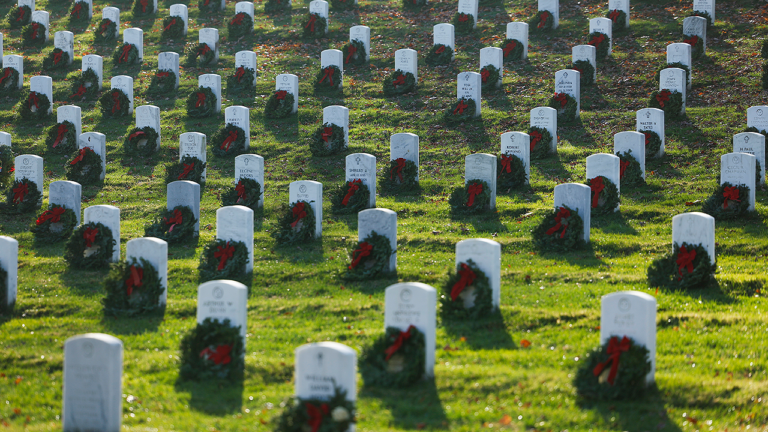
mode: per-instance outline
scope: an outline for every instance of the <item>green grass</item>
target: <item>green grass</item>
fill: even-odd
[[[469,37],[457,36],[457,60],[448,67],[430,68],[423,63],[434,23],[449,22],[457,3],[435,0],[424,13],[402,12],[398,1],[361,0],[358,11],[331,14],[328,38],[302,41],[296,31],[308,5],[296,1],[291,16],[265,16],[258,2],[254,37],[227,41],[226,20],[234,14],[234,1],[223,14],[202,16],[191,4],[188,43],[196,43],[200,27],[218,26],[222,37],[220,70],[223,79],[234,71],[234,52],[252,48],[259,56],[257,98],[223,102],[251,107],[251,150],[265,158],[265,213],[256,223],[254,276],[250,299],[245,380],[239,384],[178,382],[180,339],[194,326],[198,259],[204,243],[213,239],[218,196],[232,182],[234,161],[209,157],[208,178],[201,204],[201,234],[199,242],[170,247],[168,307],[164,315],[124,320],[104,317],[101,306],[103,271],[70,271],[62,259],[63,245],[34,245],[28,229],[35,216],[0,215],[0,232],[20,240],[19,298],[14,315],[0,318],[0,422],[7,430],[60,431],[64,339],[87,331],[117,335],[125,344],[123,426],[129,430],[271,430],[267,423],[293,391],[293,349],[306,342],[332,340],[360,350],[383,332],[384,287],[399,281],[421,281],[440,288],[453,261],[456,241],[485,236],[503,244],[501,317],[473,323],[438,322],[436,380],[400,390],[359,389],[359,431],[410,430],[664,430],[766,430],[768,386],[766,378],[768,335],[762,291],[766,277],[768,195],[758,190],[756,214],[740,221],[717,223],[718,286],[695,292],[654,291],[645,285],[645,270],[653,259],[671,249],[671,216],[699,208],[685,203],[705,199],[716,184],[720,155],[731,151],[731,136],[746,129],[746,108],[767,100],[759,88],[761,38],[766,34],[766,9],[746,0],[719,3],[717,27],[709,31],[708,57],[696,62],[686,118],[667,122],[667,156],[647,162],[648,186],[623,192],[621,213],[593,220],[591,248],[577,253],[539,255],[531,246],[530,231],[552,204],[553,186],[566,181],[584,182],[586,155],[612,151],[613,133],[634,129],[635,115],[658,84],[652,79],[664,57],[666,43],[681,41],[681,23],[689,4],[655,1],[633,2],[631,31],[615,35],[613,57],[599,64],[597,86],[583,89],[581,121],[559,127],[559,156],[532,165],[530,192],[499,191],[498,213],[452,219],[446,202],[453,187],[462,183],[465,156],[473,152],[498,153],[501,132],[527,129],[529,110],[546,103],[554,88],[554,72],[570,64],[570,47],[586,41],[589,18],[605,15],[605,3],[592,0],[561,4],[561,28],[548,36],[531,34],[530,62],[506,66],[503,91],[483,97],[483,120],[446,128],[441,113],[454,99],[458,72],[478,69],[479,49],[503,41],[506,22],[532,17],[536,2],[483,2],[477,31]],[[350,151],[375,154],[383,171],[391,133],[412,132],[421,136],[421,196],[379,196],[378,206],[398,211],[398,275],[366,283],[344,283],[338,276],[356,242],[357,219],[333,216],[326,198],[323,240],[298,247],[280,247],[269,237],[292,180],[311,179],[323,182],[327,190],[344,180],[344,155],[312,159],[306,142],[322,118],[321,107],[341,103],[350,108]],[[197,85],[197,76],[216,69],[184,68],[179,93],[155,101],[144,96],[159,52],[184,49],[184,42],[160,41],[161,22],[172,2],[162,0],[156,19],[132,21],[129,2],[109,3],[122,9],[122,28],[137,26],[145,30],[145,64],[127,71],[135,80],[135,106],[151,103],[162,109],[163,151],[153,159],[131,158],[122,152],[122,142],[134,119],[102,119],[96,103],[83,103],[83,130],[107,134],[108,160],[106,184],[82,189],[84,205],[113,204],[122,208],[121,246],[138,236],[165,202],[164,166],[178,158],[178,135],[189,130],[212,135],[223,123],[223,115],[202,120],[185,117],[185,98]],[[585,355],[598,345],[600,296],[631,288],[658,297],[657,389],[641,401],[594,403],[578,399],[570,382]],[[318,71],[320,50],[343,47],[350,26],[371,26],[372,66],[347,70],[343,97],[314,97],[311,80]],[[14,152],[44,155],[47,183],[63,179],[67,157],[46,154],[41,131],[55,122],[21,123],[14,119],[16,98],[0,98],[0,126],[13,135]],[[409,47],[422,53],[418,94],[385,99],[380,84],[394,66],[394,50]],[[262,111],[278,73],[291,72],[300,77],[299,116],[279,121],[264,121]],[[105,3],[97,0],[95,17],[87,32],[76,28],[74,72],[84,53],[104,55],[105,81],[123,71],[112,70],[112,47],[91,46],[93,28]],[[5,31],[5,54],[24,54],[26,75],[41,73],[42,58],[54,48],[25,49],[18,30]],[[37,8],[51,11],[52,32],[68,29],[67,4],[40,1]],[[60,106],[69,92],[65,72],[54,72],[54,101]]]

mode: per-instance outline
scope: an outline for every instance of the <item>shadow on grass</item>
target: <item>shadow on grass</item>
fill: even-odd
[[[287,244],[275,243],[272,249],[275,255],[279,255],[282,260],[288,260],[293,263],[319,263],[324,261],[324,251],[323,238],[316,240],[312,240],[299,244]]]
[[[627,216],[623,214],[620,211],[609,214],[591,218],[591,228],[598,228],[605,233],[623,234],[630,235],[637,235],[638,233],[636,229],[629,225]]]
[[[268,119],[263,116],[259,110],[257,116],[261,118],[256,119],[257,122],[262,122],[266,130],[279,142],[295,142],[299,140],[299,120],[297,115],[291,115],[282,119]]]
[[[581,409],[593,411],[604,419],[604,422],[614,429],[626,431],[643,431],[653,429],[674,432],[682,431],[669,417],[665,402],[658,388],[654,384],[643,398],[623,401],[595,401],[580,399],[576,402]]]
[[[168,253],[169,259],[189,259],[194,257],[196,252],[196,248],[200,246],[199,237],[194,237],[188,240],[169,244]]]
[[[420,429],[437,430],[448,430],[448,420],[433,379],[428,379],[406,388],[394,389],[373,388],[363,387],[358,396],[359,399],[377,399],[390,410],[393,424],[396,428],[412,430]]]
[[[119,335],[136,335],[157,332],[160,324],[164,320],[165,305],[162,308],[154,312],[138,316],[116,316],[104,314],[102,317],[102,323],[109,333]]]
[[[453,337],[458,338],[466,338],[466,342],[474,350],[481,350],[485,349],[489,350],[506,349],[513,350],[518,348],[511,336],[507,333],[504,318],[499,311],[495,311],[487,317],[476,320],[457,320],[443,319],[441,322],[447,333]]]
[[[190,381],[178,377],[174,387],[176,392],[187,393],[190,395],[189,404],[189,408],[198,411],[213,415],[222,415],[240,413],[242,409],[242,400],[244,388],[243,384],[244,378],[232,380]]]

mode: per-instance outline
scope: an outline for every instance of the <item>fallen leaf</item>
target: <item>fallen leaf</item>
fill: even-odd
[[[531,346],[531,342],[525,339],[522,339],[520,343],[523,348],[527,348]]]
[[[512,423],[512,418],[510,415],[506,414],[499,420],[499,423],[502,425],[508,425]]]

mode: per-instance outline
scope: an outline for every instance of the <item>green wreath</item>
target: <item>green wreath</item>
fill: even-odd
[[[367,63],[367,54],[364,43],[357,39],[349,41],[343,48],[342,50],[344,62],[342,63],[345,65],[363,65]]]
[[[50,115],[49,110],[51,103],[47,95],[45,94],[27,90],[21,96],[18,109],[20,118],[24,120],[38,120],[46,118]]]
[[[465,263],[461,263],[449,272],[447,280],[443,285],[439,301],[441,305],[441,314],[443,321],[463,319],[468,320],[474,320],[487,317],[493,312],[493,294],[488,277],[477,266],[473,260],[469,259]],[[469,308],[465,307],[464,302],[460,295],[465,289],[468,293],[473,290],[474,297],[474,305]]]
[[[245,279],[246,273],[246,265],[248,261],[248,249],[245,243],[238,241],[227,241],[218,239],[208,243],[203,250],[198,268],[200,283],[213,280],[232,280],[241,281]]]
[[[532,240],[535,246],[541,251],[558,252],[568,252],[582,248],[585,244],[583,237],[584,230],[583,219],[580,217],[577,209],[572,209],[565,205],[557,207],[550,215],[544,217],[532,232]]]
[[[646,157],[651,158],[658,156],[661,149],[661,139],[657,133],[651,130],[644,130],[639,132],[644,133],[645,139]]]
[[[315,78],[315,91],[337,91],[342,83],[343,79],[342,73],[338,67],[334,65],[330,65],[320,69]]]
[[[690,75],[690,67],[680,62],[673,62],[675,63],[670,63],[662,65],[657,71],[655,76],[655,80],[660,83],[660,74],[662,70],[669,68],[677,68],[685,70],[685,78],[687,83]]]
[[[153,265],[143,258],[133,258],[129,261],[113,264],[111,269],[103,283],[106,294],[103,300],[104,312],[109,315],[116,316],[135,316],[150,313],[160,309],[159,300],[165,290],[162,284],[158,271]]]
[[[588,180],[584,183],[591,188],[591,215],[594,217],[609,214],[613,214],[620,202],[617,185],[605,176],[597,176]],[[596,183],[594,189],[592,183]]]
[[[244,12],[239,12],[229,21],[227,26],[228,30],[228,40],[235,40],[241,37],[247,36],[253,32],[254,25],[253,18],[248,14]]]
[[[343,279],[360,281],[373,279],[389,271],[390,258],[394,252],[388,238],[379,234],[373,230],[365,239],[357,244],[356,248],[350,254],[350,260],[343,275]]]
[[[701,211],[712,216],[717,220],[732,220],[737,219],[747,214],[750,204],[750,188],[744,185],[733,185],[729,182],[725,182],[714,190],[711,196],[703,203]]]
[[[452,213],[457,214],[478,214],[488,211],[490,207],[491,189],[485,181],[477,179],[472,179],[467,181],[465,185],[454,189],[449,199],[449,203]]]
[[[188,96],[186,103],[187,114],[189,117],[198,118],[208,117],[216,114],[217,98],[211,89],[207,87],[200,86]]]
[[[369,208],[370,191],[367,185],[363,184],[361,179],[356,179],[352,181],[346,181],[331,192],[331,204],[332,212],[336,214],[356,214],[360,211]]]
[[[684,242],[680,247],[675,242],[673,253],[658,258],[652,262],[647,271],[647,278],[649,287],[665,287],[673,290],[678,289],[684,290],[698,288],[704,288],[714,281],[713,275],[717,272],[717,264],[710,262],[710,257],[706,249],[700,244],[694,246]]]
[[[356,7],[355,0],[330,0],[330,5],[332,10],[337,11],[350,10]]]
[[[689,35],[683,34],[683,42],[689,44],[692,48],[691,53],[692,59],[699,59],[704,53],[704,40],[696,35]]]
[[[627,152],[620,152],[615,154],[620,158],[620,184],[622,188],[639,186],[641,185],[645,185],[645,181],[642,175],[643,174],[641,166],[638,160],[632,155],[632,151],[628,150]]]
[[[68,67],[69,59],[69,53],[60,49],[61,48],[55,48],[49,55],[44,58],[43,63],[43,69],[48,70],[65,69]]]
[[[114,41],[116,39],[117,27],[115,22],[107,18],[103,18],[97,27],[97,30],[94,31],[94,43],[101,44],[108,42]]]
[[[10,67],[6,67],[2,69],[3,74],[0,78],[0,96],[4,96],[9,95],[18,91],[18,79],[19,75],[17,70]]]
[[[576,119],[576,113],[578,105],[576,99],[572,96],[566,93],[555,93],[549,100],[547,106],[548,106],[557,110],[558,123],[571,122]]]
[[[343,128],[334,124],[325,123],[315,131],[310,139],[309,146],[312,155],[316,157],[328,156],[343,151],[345,147],[345,133]]]
[[[326,31],[327,27],[327,19],[315,13],[310,13],[301,23],[303,31],[303,38],[314,38],[316,39],[325,36]]]
[[[166,166],[166,176],[165,180],[166,184],[176,181],[187,180],[203,185],[204,184],[203,173],[206,167],[206,163],[196,157],[186,155],[179,162],[173,163]]]
[[[218,0],[198,0],[198,8],[201,13],[212,13],[222,11],[221,4]]]
[[[481,79],[481,92],[487,92],[494,91],[502,86],[499,81],[500,73],[499,69],[492,65],[489,64],[480,69]]]
[[[376,339],[371,345],[363,349],[358,365],[365,387],[404,388],[417,382],[424,376],[426,349],[425,335],[412,325],[404,332],[395,327],[387,327],[385,334]]]
[[[134,18],[138,18],[148,16],[153,14],[157,11],[154,10],[154,4],[152,0],[135,0],[132,9],[132,13]]]
[[[30,230],[33,233],[35,242],[42,244],[49,244],[58,242],[69,238],[77,224],[77,218],[72,210],[56,204],[51,204],[48,209],[39,215],[35,223]]]
[[[310,202],[300,200],[289,206],[285,205],[280,208],[277,228],[273,231],[272,236],[279,244],[290,244],[300,242],[305,242],[313,240],[315,236],[315,226],[316,224],[315,215]]]
[[[8,185],[14,177],[15,163],[15,154],[13,151],[11,146],[0,145],[0,188]]]
[[[474,29],[475,25],[475,21],[474,17],[470,14],[460,13],[462,12],[458,12],[454,14],[452,23],[454,26],[456,33],[461,35],[471,33]]]
[[[409,72],[404,72],[398,69],[383,80],[383,91],[386,96],[391,96],[415,92],[416,88],[416,80],[414,75]]]
[[[388,194],[393,194],[413,192],[419,190],[419,181],[417,180],[418,172],[418,168],[413,161],[402,158],[398,158],[390,161],[389,168],[383,172],[379,179],[378,185],[383,193]]]
[[[553,29],[554,21],[554,16],[551,12],[544,10],[540,10],[529,22],[529,26],[536,31],[549,31]]]
[[[72,181],[85,185],[97,184],[101,181],[102,165],[102,158],[89,147],[83,147],[74,153],[71,160],[66,165],[66,179]]]
[[[224,192],[221,196],[223,206],[241,205],[252,209],[255,213],[260,210],[259,203],[262,193],[260,184],[255,180],[247,178],[241,178],[234,187],[230,188]]]
[[[240,333],[240,326],[234,327],[228,318],[221,321],[208,317],[183,338],[180,346],[181,356],[180,375],[184,380],[197,381],[216,379],[223,379],[236,380],[242,377],[244,370],[244,345],[243,338]]]
[[[15,180],[6,193],[6,210],[10,213],[26,213],[31,212],[39,208],[42,195],[37,185],[28,179],[24,178],[25,179]]]
[[[551,155],[552,142],[553,138],[550,132],[545,128],[531,126],[528,131],[530,139],[530,160],[543,159]]]
[[[580,74],[580,82],[581,86],[590,86],[594,84],[595,69],[592,65],[588,60],[579,60],[572,63],[569,69],[577,70]]]
[[[169,92],[172,92],[176,90],[177,77],[175,72],[168,70],[158,70],[152,77],[149,86],[147,90],[147,94],[155,96],[167,96]]]
[[[528,184],[528,177],[526,173],[524,161],[516,155],[512,154],[508,155],[502,153],[497,159],[497,191],[517,189],[522,187]]]
[[[516,39],[508,38],[502,42],[499,46],[503,51],[503,61],[505,62],[518,61],[523,59],[524,49],[524,44],[520,41]]]
[[[402,0],[402,4],[405,9],[409,9],[413,10],[415,9],[419,9],[427,4],[427,0]]]
[[[198,221],[190,207],[181,205],[169,210],[164,210],[157,216],[152,224],[145,228],[145,237],[155,237],[164,240],[170,244],[180,242],[188,239],[196,235],[195,230],[195,226]]]
[[[52,152],[61,154],[74,152],[78,147],[76,132],[76,128],[74,124],[68,121],[65,121],[54,125],[48,130],[44,145]]]
[[[253,94],[255,88],[254,84],[255,71],[251,68],[247,68],[243,66],[236,67],[235,73],[227,78],[227,92],[230,97],[242,97]]]
[[[193,67],[214,66],[215,50],[213,50],[205,43],[200,43],[194,46],[193,46],[187,50],[186,59],[186,65],[189,67]]]
[[[70,23],[89,23],[91,18],[89,15],[89,6],[87,2],[83,1],[75,1],[69,15],[69,19]]]
[[[312,430],[310,425],[312,418],[320,418],[317,432],[343,432],[349,430],[351,424],[356,422],[356,413],[355,402],[347,400],[346,391],[337,387],[334,380],[334,395],[328,399],[294,397],[293,400],[285,401],[283,412],[273,420],[276,424],[275,431],[284,432],[303,432]]]
[[[162,29],[161,39],[176,39],[185,37],[184,30],[184,21],[182,17],[176,16],[168,16],[163,19],[162,25],[163,31]]]
[[[598,349],[588,354],[576,373],[573,384],[580,396],[588,399],[603,400],[634,400],[642,396],[646,389],[646,376],[651,370],[651,363],[649,357],[649,350],[644,346],[636,343],[625,336],[621,338],[614,336]]]
[[[762,44],[761,49],[761,57],[765,59],[768,59],[768,39],[765,39]]]
[[[751,127],[746,128],[744,132],[750,132],[759,133],[765,136],[768,141],[768,131],[764,130],[761,130],[753,126]]]
[[[616,32],[626,29],[627,23],[627,17],[626,13],[622,10],[615,9],[610,11],[606,14],[606,18],[611,19],[613,23],[612,26],[613,31]]]
[[[137,64],[139,60],[138,55],[139,55],[137,47],[135,45],[128,43],[123,43],[117,48],[113,54],[113,63],[116,67],[123,66],[128,66]]]
[[[25,45],[43,45],[47,42],[46,33],[46,26],[42,24],[33,21],[27,25],[22,28],[22,40]]]
[[[14,307],[14,304],[8,305],[8,290],[7,279],[8,273],[0,266],[0,315],[10,314]]]
[[[12,8],[11,8],[6,16],[10,29],[18,29],[30,23],[31,17],[32,12],[29,6],[24,5]]]
[[[682,94],[675,90],[671,91],[667,89],[663,89],[661,90],[652,92],[649,101],[648,106],[652,108],[658,108],[663,110],[667,118],[676,118],[682,115],[681,108],[682,110]]]
[[[211,142],[213,154],[218,157],[233,157],[245,151],[245,144],[246,138],[245,131],[240,127],[230,124],[226,124],[223,128],[219,129],[212,137]]]
[[[264,111],[265,117],[274,119],[288,117],[293,113],[293,108],[295,99],[293,94],[284,90],[275,90],[267,101]]]
[[[157,141],[159,137],[158,133],[150,126],[146,126],[141,128],[133,128],[127,136],[124,145],[124,149],[127,154],[142,156],[152,156],[157,150]]]
[[[102,117],[114,118],[121,117],[129,116],[130,101],[125,93],[121,89],[113,88],[101,96],[99,100]]]
[[[475,118],[476,103],[473,99],[461,98],[449,107],[444,113],[444,121],[449,124],[455,124],[469,121]]]
[[[588,36],[588,45],[594,46],[596,49],[596,59],[602,59],[608,56],[611,39],[607,34],[600,32],[591,32]]]
[[[768,90],[768,61],[767,61],[763,63],[762,69],[763,69],[761,77],[761,86],[763,90]]]
[[[447,65],[453,60],[453,50],[450,46],[442,44],[434,44],[430,49],[427,54],[425,61],[427,64],[432,66]]]
[[[72,84],[70,88],[71,94],[69,97],[70,100],[81,100],[95,96],[99,90],[99,78],[93,70],[87,67],[79,76],[75,76],[71,78]]]
[[[265,13],[270,14],[275,14],[291,10],[291,4],[289,4],[287,0],[268,0],[265,4]]]
[[[96,222],[88,222],[76,228],[66,244],[65,259],[71,267],[81,269],[94,269],[108,267],[112,258],[116,245],[111,229],[103,224]]]
[[[707,27],[712,27],[713,25],[713,21],[711,16],[708,12],[704,11],[697,11],[693,10],[688,16],[696,16],[705,18],[707,21]]]

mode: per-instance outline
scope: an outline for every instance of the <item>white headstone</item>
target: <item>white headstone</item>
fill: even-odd
[[[67,105],[65,106],[61,106],[57,108],[57,122],[62,123],[66,121],[72,122],[76,129],[76,136],[79,137],[81,133],[81,107],[74,105]]]
[[[681,114],[685,114],[686,106],[686,90],[687,86],[685,72],[683,69],[675,68],[667,68],[660,71],[660,81],[659,90],[667,89],[667,90],[680,92],[682,96]]]
[[[2,33],[0,33],[0,60],[3,56],[4,58],[4,43]]]
[[[681,63],[689,67],[690,72],[688,73],[687,88],[690,89],[692,84],[693,69],[692,56],[691,54],[692,48],[688,43],[673,43],[668,45],[667,46],[666,56],[668,64],[675,63]]]
[[[486,182],[491,189],[490,204],[490,208],[493,209],[496,207],[496,197],[497,165],[496,156],[484,153],[478,153],[465,156],[465,177],[464,181],[465,185],[471,180],[481,180]]]
[[[245,265],[246,274],[253,271],[253,246],[254,248],[253,210],[248,207],[237,205],[218,208],[216,215],[217,240],[238,241],[244,243],[248,251],[247,261]]]
[[[205,134],[197,132],[187,132],[180,135],[179,140],[179,160],[181,161],[185,156],[194,157],[207,164],[207,138]],[[205,182],[207,175],[207,166],[201,176],[203,182]]]
[[[102,19],[108,19],[116,24],[115,31],[115,38],[119,38],[120,22],[120,10],[115,7],[104,7],[102,10]]]
[[[657,303],[654,297],[646,293],[634,291],[624,291],[609,294],[602,297],[601,302],[600,337],[601,344],[605,344],[614,336],[620,340],[625,336],[648,349],[651,366],[651,370],[646,376],[646,384],[653,384],[656,367],[656,315]]]
[[[98,77],[98,82],[99,90],[101,90],[103,86],[102,84],[103,80],[103,58],[98,55],[89,54],[82,57],[82,70],[83,72],[89,69],[93,71]]]
[[[341,79],[339,79],[338,86],[339,89],[343,88],[344,64],[343,52],[341,50],[331,49],[321,51],[321,70],[329,66],[337,66],[341,74]]]
[[[415,282],[391,284],[385,291],[385,328],[394,327],[402,331],[406,331],[412,325],[425,335],[425,377],[434,377],[434,370],[436,343],[436,325],[437,293],[436,289],[426,284]]]
[[[502,83],[504,66],[503,68],[503,49],[496,47],[488,47],[480,49],[480,70],[489,64],[497,68],[499,72],[499,76],[496,87],[500,87]],[[482,76],[481,81],[482,83]]]
[[[580,118],[580,72],[572,69],[563,69],[565,70],[560,70],[555,73],[555,93],[564,93],[573,97],[577,101],[576,118]]]
[[[715,12],[716,6],[716,0],[693,0],[693,11],[698,12],[707,12],[710,16],[712,20],[713,26],[716,18]]]
[[[179,68],[179,54],[172,52],[162,52],[158,54],[158,71],[171,72],[175,74],[176,78],[176,83],[175,88],[178,89],[179,81],[180,77]]]
[[[538,107],[530,110],[530,127],[537,127],[545,129],[552,135],[551,153],[556,153],[558,140],[557,129],[557,110],[550,107]]]
[[[626,14],[626,23],[625,28],[629,28],[630,24],[630,0],[609,0],[609,5],[608,7],[609,11],[617,10],[622,11]]]
[[[596,60],[596,47],[589,45],[577,45],[572,48],[572,63],[583,60],[587,61],[592,65],[593,69],[593,81],[596,80],[597,63]]]
[[[213,92],[216,97],[216,113],[221,113],[221,76],[217,74],[205,74],[198,77],[198,86],[208,88]]]
[[[138,51],[138,62],[140,62],[144,59],[143,52],[143,30],[139,28],[129,28],[124,30],[123,35],[123,41],[136,47]]]
[[[553,14],[553,22],[552,29],[555,29],[559,27],[559,0],[538,0],[538,11],[546,10]]]
[[[522,22],[509,22],[506,27],[506,39],[514,39],[524,44],[522,60],[526,60],[528,56],[528,44],[529,24]]]
[[[307,399],[328,399],[334,395],[334,385],[345,391],[347,400],[356,401],[357,359],[356,350],[335,342],[319,342],[300,346],[295,351],[295,393],[298,398]]]
[[[672,250],[674,254],[674,244],[681,246],[685,243],[694,246],[701,245],[709,254],[711,263],[715,264],[715,218],[704,213],[696,212],[690,212],[677,215],[672,218],[672,238],[673,241]]]
[[[473,29],[476,29],[477,25],[478,11],[478,0],[458,0],[458,12],[467,15],[471,15],[473,20]]]
[[[348,148],[349,138],[349,109],[343,106],[337,105],[333,105],[323,108],[323,124],[332,124],[344,129],[345,143],[344,148]]]
[[[281,74],[276,77],[276,81],[275,90],[282,90],[286,91],[294,96],[294,100],[292,113],[297,113],[298,109],[299,93],[298,76],[291,74]]]
[[[143,105],[136,108],[136,118],[135,122],[137,128],[149,127],[153,128],[158,135],[156,145],[156,150],[159,150],[161,146],[160,110],[157,106],[151,105]]]
[[[87,132],[79,135],[78,144],[78,150],[87,147],[94,151],[101,159],[101,172],[100,179],[104,180],[106,172],[106,137],[104,134],[97,132]]]
[[[500,307],[501,255],[501,245],[493,240],[478,238],[459,241],[456,245],[455,250],[455,265],[458,267],[461,263],[465,263],[471,259],[479,269],[487,276],[492,292],[493,305],[496,310]],[[474,300],[473,287],[468,290],[466,290],[459,296],[463,299],[465,307],[470,307],[474,306]]]
[[[24,179],[28,179],[31,182],[35,183],[42,195],[44,188],[44,161],[42,157],[29,154],[25,154],[16,157],[14,161],[14,181],[19,181]]]
[[[417,166],[417,171],[416,180],[419,181],[419,136],[412,133],[397,133],[390,136],[390,161],[402,158],[407,161],[411,161]]]
[[[205,43],[214,53],[214,58],[212,62],[214,64],[218,63],[219,55],[219,36],[218,29],[214,28],[203,28],[199,30],[199,43]]]
[[[188,9],[186,5],[182,4],[174,4],[170,6],[169,15],[173,17],[178,17],[182,19],[184,24],[183,34],[187,36],[188,28]]]
[[[588,243],[590,239],[591,209],[591,188],[583,184],[575,183],[564,183],[556,186],[554,190],[554,208],[557,209],[564,205],[573,210],[577,210],[579,216],[583,222],[583,240]]]
[[[765,148],[765,136],[761,134],[752,132],[745,132],[734,135],[733,140],[733,153],[746,153],[754,155],[757,159],[760,170],[760,183],[765,184],[766,171]]]
[[[7,67],[15,69],[18,73],[18,81],[17,86],[20,90],[23,86],[24,79],[23,62],[23,57],[18,55],[3,55],[3,67]]]
[[[701,17],[697,16],[692,16],[684,19],[683,24],[683,34],[690,36],[697,36],[702,39],[703,52],[706,53],[707,43],[707,22],[706,18]]]
[[[163,240],[152,237],[145,237],[129,240],[126,244],[126,258],[129,262],[134,258],[138,261],[143,258],[157,270],[163,291],[159,298],[158,305],[162,306],[167,304],[167,269],[168,251],[167,253],[168,244]]]
[[[613,21],[608,18],[594,18],[589,21],[589,33],[598,32],[608,35],[609,40],[608,51],[607,55],[610,56],[612,53],[612,44],[613,40],[612,29]]]
[[[79,225],[81,220],[81,207],[82,195],[81,191],[82,187],[79,183],[71,181],[62,180],[49,183],[49,205],[58,205],[70,210],[72,210],[76,217],[77,226]]]
[[[167,210],[171,210],[178,206],[186,206],[190,208],[197,221],[194,228],[194,237],[199,236],[200,210],[200,184],[186,180],[170,182],[167,186]]]
[[[525,168],[526,178],[525,184],[530,184],[530,137],[527,133],[521,132],[507,132],[502,134],[501,135],[501,148],[500,153],[506,155],[513,155],[517,157],[522,161]]]
[[[113,262],[119,262],[120,258],[120,209],[117,207],[109,205],[96,205],[85,208],[84,213],[84,224],[91,223],[100,223],[109,228],[115,241],[115,245],[112,257],[110,261]]]
[[[631,156],[637,160],[640,165],[642,177],[645,180],[645,135],[639,132],[629,131],[625,131],[614,134],[614,154],[623,153],[631,153]]]
[[[235,8],[235,15],[242,13],[249,15],[253,22],[254,19],[254,6],[253,2],[241,1],[236,3]]]
[[[453,51],[452,58],[455,58],[455,29],[453,25],[445,23],[441,23],[433,26],[433,45],[441,44],[450,47]]]
[[[309,202],[315,215],[315,239],[319,239],[322,234],[322,206],[323,202],[322,191],[323,187],[321,182],[309,181],[295,181],[290,183],[289,188],[289,205],[292,205],[298,201],[304,201]]]
[[[129,107],[128,114],[132,114],[134,106],[133,87],[133,78],[129,76],[124,75],[120,75],[112,78],[110,82],[111,89],[118,89],[123,91],[127,97],[129,101]]]
[[[372,155],[364,153],[355,153],[346,156],[345,162],[346,162],[345,176],[348,183],[358,179],[369,188],[370,194],[368,207],[372,208],[376,206],[376,157]]]
[[[48,109],[48,115],[52,114],[52,109],[54,102],[52,95],[52,78],[48,76],[34,76],[30,78],[30,90],[38,93],[46,95],[51,102]]]
[[[645,131],[652,131],[659,135],[661,142],[660,150],[658,154],[654,155],[646,153],[646,157],[659,157],[664,155],[665,151],[665,118],[663,110],[656,108],[647,108],[636,111],[636,130],[641,133]]]
[[[45,26],[45,40],[47,44],[49,37],[49,12],[42,10],[33,10],[31,16],[31,22],[35,22],[44,26]]]
[[[12,137],[9,133],[5,132],[0,132],[0,146],[6,146],[11,147],[12,145]]]
[[[254,86],[256,84],[257,60],[257,56],[255,52],[251,51],[238,51],[235,56],[235,69],[242,67],[246,69],[252,69],[254,72],[254,76],[252,82]],[[295,96],[299,95],[297,91],[294,95]],[[297,96],[295,102],[298,103],[298,98]]]
[[[67,65],[71,65],[74,57],[74,34],[69,31],[59,31],[54,34],[54,48],[58,48],[67,53],[69,57]]]
[[[358,212],[358,242],[361,242],[374,231],[378,234],[388,238],[393,252],[389,261],[388,271],[393,272],[396,270],[397,260],[397,213],[388,209],[367,209]]]
[[[755,210],[755,202],[756,156],[746,153],[729,153],[721,156],[721,166],[720,185],[727,182],[734,186],[747,186],[749,189],[749,211]]]
[[[464,72],[457,75],[457,99],[465,98],[474,100],[475,104],[475,117],[480,116],[481,112],[481,89],[482,79],[480,74],[476,72]]]
[[[121,431],[122,402],[123,343],[113,336],[97,333],[89,333],[68,338],[64,344],[62,426],[63,431],[90,431],[117,432]]]
[[[616,185],[619,197],[621,192],[620,183],[620,159],[613,154],[599,153],[591,155],[586,158],[586,178],[590,180],[598,176],[602,176],[613,182]],[[618,211],[621,207],[618,203],[614,211]]]
[[[326,19],[327,20],[327,24],[325,32],[327,34],[329,30],[330,25],[329,12],[329,5],[327,1],[321,0],[312,0],[309,5],[309,10],[310,14],[316,14]]]
[[[237,183],[240,179],[244,178],[253,180],[259,183],[262,194],[259,200],[259,207],[263,207],[264,197],[264,158],[261,156],[253,154],[244,154],[235,157],[235,182]]]
[[[366,26],[361,25],[357,25],[350,28],[349,33],[349,41],[357,40],[363,43],[365,47],[366,55],[366,61],[370,59],[370,28]]]
[[[214,280],[199,285],[197,303],[197,323],[201,324],[207,318],[223,323],[228,318],[232,327],[239,327],[244,346],[247,329],[247,310],[248,290],[246,286],[241,283],[229,280]],[[252,218],[247,224],[252,226]]]
[[[245,133],[245,141],[243,150],[247,151],[250,147],[250,126],[249,109],[243,106],[231,106],[225,109],[225,124],[229,124],[241,128]]]
[[[757,129],[762,133],[768,132],[768,105],[760,105],[758,106],[752,106],[747,109],[747,127],[753,127]]]
[[[0,267],[7,273],[5,282],[7,291],[7,303],[0,309],[4,308],[8,310],[15,304],[17,295],[18,246],[18,241],[10,237],[0,236]]]
[[[17,0],[17,5],[18,7],[27,6],[33,11],[35,10],[35,0]]]
[[[400,49],[395,52],[395,69],[404,72],[413,74],[417,85],[418,83],[418,60],[417,51],[410,49]]]

